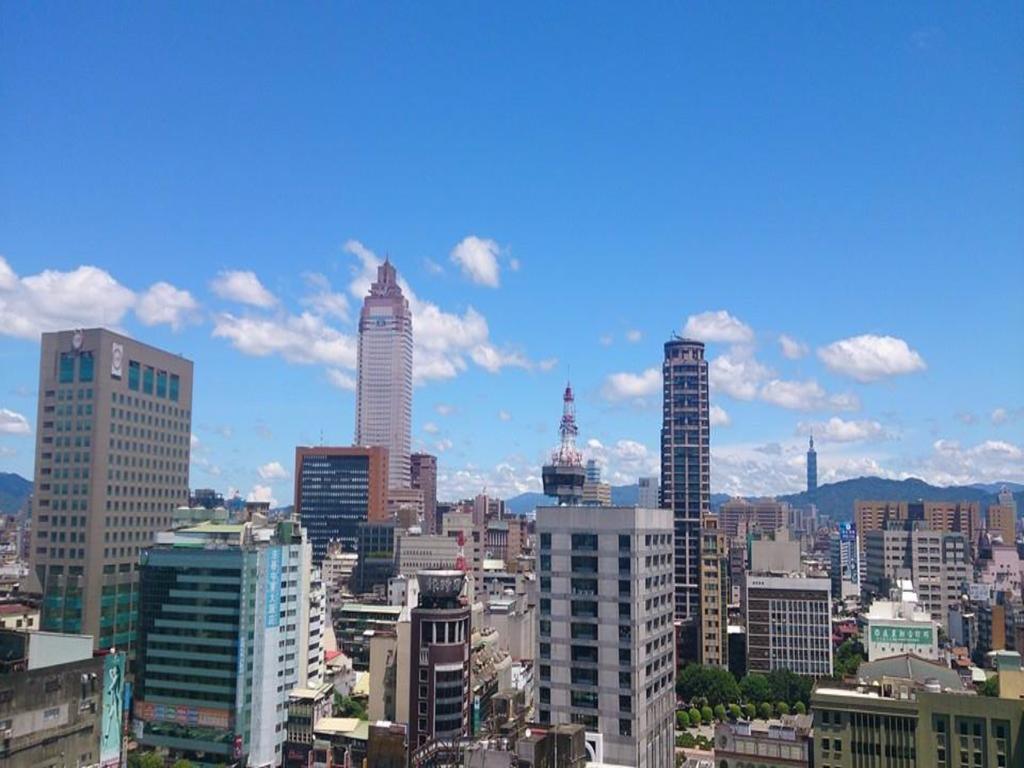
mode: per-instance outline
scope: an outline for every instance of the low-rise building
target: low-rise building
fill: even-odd
[[[338,649],[352,660],[353,669],[362,671],[369,670],[370,654],[369,642],[373,630],[393,629],[405,609],[400,605],[380,605],[351,602],[345,602],[331,616]]]
[[[724,722],[716,724],[714,732],[714,755],[716,768],[729,768],[751,764],[761,768],[805,768],[811,765],[812,744],[813,736],[811,715],[787,715],[777,720]]]
[[[866,646],[869,661],[911,653],[927,659],[938,660],[940,656],[938,641],[939,624],[932,619],[930,612],[920,607],[912,583],[908,580],[900,580],[891,592],[889,600],[875,600],[869,608],[865,617],[866,625]]]
[[[27,630],[39,629],[39,608],[23,603],[5,603],[0,605],[0,629]]]

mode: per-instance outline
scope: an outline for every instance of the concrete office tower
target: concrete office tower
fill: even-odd
[[[142,746],[169,749],[173,755],[198,763],[236,763],[251,766],[280,766],[290,690],[307,687],[311,672],[315,679],[322,671],[310,668],[310,658],[321,658],[317,648],[310,649],[311,548],[298,524],[290,521],[272,525],[249,522],[233,524],[207,522],[158,535],[156,544],[142,552],[140,574],[141,591],[134,717],[143,722]]]
[[[718,519],[709,515],[704,520],[701,535],[701,575],[700,586],[701,604],[700,609],[699,660],[702,665],[729,668],[728,642],[729,564],[725,537],[718,527]]]
[[[386,261],[378,267],[376,282],[372,283],[369,294],[364,300],[359,325],[356,432],[355,443],[360,446],[382,446],[388,449],[389,475],[388,488],[406,488],[410,487],[410,465],[413,341],[412,318],[408,303],[398,283],[395,267]]]
[[[807,486],[807,493],[813,496],[817,488],[817,455],[814,447],[813,434],[809,438],[809,447],[806,456]]]
[[[752,574],[747,576],[745,601],[747,640],[747,668],[749,672],[767,673],[779,669],[788,669],[798,674],[824,678],[832,674],[832,654],[830,584],[829,578],[812,578],[799,574]]]
[[[638,495],[637,506],[646,509],[655,509],[660,508],[660,491],[658,477],[640,477],[638,480]]]
[[[140,549],[152,543],[154,535],[170,526],[174,509],[189,503],[188,473],[190,452],[193,362],[104,329],[43,333],[40,364],[31,563],[43,589],[41,625],[42,630],[92,635],[96,647],[133,651],[136,642],[137,564]]]
[[[958,604],[969,572],[969,547],[964,534],[930,530],[920,524],[893,523],[885,530],[872,530],[867,533],[865,548],[866,552],[862,591],[863,596],[885,597],[898,580],[910,578],[917,590],[920,603],[948,632],[950,608]]]
[[[860,577],[860,561],[856,530],[851,523],[840,523],[837,530],[830,534],[830,577],[832,585],[832,595],[835,600],[841,600],[848,595],[855,595],[859,593]]]
[[[437,457],[426,453],[415,453],[410,456],[411,482],[411,487],[422,491],[423,501],[424,533],[436,533],[439,529],[436,519],[437,499]]]
[[[986,528],[991,533],[1000,535],[1004,544],[1012,545],[1016,542],[1017,519],[1017,510],[1016,503],[1011,492],[1004,486],[998,494],[998,503],[989,506],[987,511]]]
[[[786,526],[791,509],[788,503],[769,498],[746,499],[737,497],[724,502],[720,507],[718,514],[721,530],[730,542],[738,536],[741,528],[747,533],[757,531],[770,534]]]
[[[661,434],[661,507],[673,510],[675,525],[675,613],[677,619],[697,618],[699,601],[700,543],[701,519],[710,512],[710,477],[708,367],[702,342],[678,338],[674,338],[664,345],[663,380],[663,422]]]
[[[643,768],[669,768],[673,767],[675,651],[673,617],[673,520],[671,510],[607,507],[539,507],[536,514],[537,570],[539,588],[535,710],[541,725],[577,723],[585,725],[591,761]]]
[[[856,500],[854,512],[854,522],[858,533],[863,563],[868,532],[875,530],[882,530],[893,523],[926,528],[933,531],[955,532],[964,534],[975,554],[983,526],[979,502],[919,501],[915,502],[897,501],[870,501]]]
[[[586,461],[585,470],[585,483],[601,483],[601,467],[593,458]]]
[[[387,520],[388,476],[388,449],[381,447],[309,447],[297,446],[296,451],[294,507],[296,515],[307,532],[313,548],[313,562],[318,565],[322,562],[331,543],[338,542],[348,551],[355,551],[359,524],[367,522],[383,522]]]
[[[459,601],[466,575],[460,571],[421,571],[417,578],[419,585],[419,605],[411,611],[409,636],[411,643],[409,658],[412,672],[409,676],[409,749],[422,747],[432,740],[459,740],[473,733],[470,718],[471,702],[470,607]]]

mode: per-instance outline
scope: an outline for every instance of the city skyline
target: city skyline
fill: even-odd
[[[758,495],[802,490],[807,436],[815,434],[819,484],[858,475],[915,476],[941,484],[1024,480],[1024,365],[1015,334],[1024,326],[1024,307],[1001,294],[1024,278],[1019,141],[1024,115],[1017,98],[1021,9],[1000,12],[1000,24],[952,9],[885,9],[870,17],[840,10],[784,16],[755,10],[744,29],[693,8],[636,20],[636,36],[610,32],[614,45],[597,44],[604,20],[583,20],[571,57],[561,53],[564,25],[536,31],[514,10],[468,13],[447,30],[432,19],[385,19],[366,9],[314,25],[300,15],[295,23],[310,46],[286,48],[291,60],[247,74],[251,53],[274,39],[277,18],[261,11],[249,18],[252,42],[208,47],[185,10],[121,21],[104,11],[56,20],[27,8],[4,10],[11,44],[0,47],[5,99],[24,119],[3,124],[0,247],[0,469],[32,478],[40,331],[104,326],[196,362],[191,483],[290,503],[293,446],[351,442],[358,308],[378,263],[389,254],[403,280],[416,328],[412,450],[437,454],[440,497],[540,490],[540,466],[556,444],[554,398],[570,374],[577,390],[581,446],[614,485],[658,473],[661,347],[673,331],[705,340],[711,364],[711,491]],[[426,66],[433,47],[411,32],[419,21],[451,49],[451,59]],[[213,65],[239,87],[212,101],[202,78]],[[123,58],[141,69],[135,83],[108,80]],[[528,32],[532,44],[520,51],[495,29]],[[323,68],[322,84],[293,89],[313,63]],[[248,82],[274,82],[267,107]],[[834,47],[820,31],[841,26],[846,44]],[[563,97],[565,90],[592,94],[587,105]],[[522,95],[511,116],[503,99],[511,91]],[[744,103],[725,96],[743,80]],[[239,120],[256,132],[238,144]],[[659,37],[660,28],[679,30],[679,41]],[[546,52],[533,64],[523,50]]]

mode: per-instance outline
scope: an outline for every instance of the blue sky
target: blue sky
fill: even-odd
[[[660,347],[673,330],[702,336],[713,364],[713,490],[752,494],[800,489],[806,432],[815,429],[823,481],[864,474],[913,475],[941,483],[1024,479],[1024,307],[1019,296],[1024,273],[1024,8],[1018,2],[985,5],[659,4],[624,14],[620,5],[311,4],[263,5],[6,3],[0,7],[0,467],[31,477],[39,330],[105,324],[196,361],[192,483],[290,502],[293,446],[353,439],[353,318],[373,260],[389,253],[416,298],[415,446],[439,453],[442,496],[539,488],[539,466],[555,443],[562,385],[572,377],[585,449],[617,484],[657,470]]]

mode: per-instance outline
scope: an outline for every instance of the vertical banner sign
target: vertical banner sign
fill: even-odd
[[[103,768],[109,768],[120,765],[122,737],[123,708],[125,692],[125,654],[116,652],[107,654],[104,658],[103,673],[100,754],[100,763]]]
[[[281,567],[282,555],[280,547],[272,547],[268,552],[268,556],[265,624],[265,628],[275,628],[279,626],[280,620],[281,587]]]

